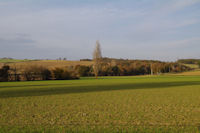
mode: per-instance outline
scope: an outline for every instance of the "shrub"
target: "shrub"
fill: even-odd
[[[9,71],[10,67],[6,65],[4,65],[0,70],[0,81],[5,82],[9,80]]]
[[[63,80],[74,79],[78,79],[79,78],[75,72],[73,71],[67,71],[66,69],[58,68],[54,68],[56,69],[52,70],[53,76],[55,80]]]
[[[77,65],[75,68],[75,69],[78,73],[80,76],[90,76],[91,74],[90,75],[91,68],[89,66],[85,66]]]
[[[24,79],[28,81],[39,80],[47,80],[51,79],[51,73],[47,68],[40,66],[34,65],[32,66],[26,67],[23,72]]]
[[[200,60],[198,63],[199,69],[200,67]]]
[[[47,69],[43,69],[41,72],[42,80],[50,80],[52,78],[51,73],[51,71]]]

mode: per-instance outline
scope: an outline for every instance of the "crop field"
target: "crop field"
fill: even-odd
[[[9,60],[11,61],[7,60],[3,59],[5,60],[0,60],[0,66],[1,68],[4,64],[5,63],[9,64],[9,66],[14,67],[15,67],[20,70],[21,69],[23,69],[27,67],[34,66],[41,66],[51,69],[57,68],[55,67],[63,68],[71,66],[81,65],[88,66],[92,65],[94,63],[91,61],[76,61],[60,60]]]
[[[72,66],[80,65],[84,65],[89,66],[87,65],[91,65],[94,63],[91,61],[72,61],[56,60],[38,60],[40,61],[36,61],[22,62],[16,63],[14,64],[10,64],[11,66],[14,65],[18,67],[18,66],[20,67],[24,67],[28,66],[35,65],[43,66],[49,68],[61,67]]]
[[[9,64],[7,63],[12,64],[23,62],[28,62],[30,60],[26,60],[14,59],[1,59],[0,57],[0,67],[1,67],[5,64],[3,63]]]
[[[48,81],[16,82],[0,82],[0,132],[11,132],[15,133],[20,132],[73,132],[126,132],[185,132],[198,133],[200,129],[200,76],[172,76],[168,75],[166,76],[150,76],[116,77],[101,77],[97,80],[93,78],[82,78],[78,80]]]

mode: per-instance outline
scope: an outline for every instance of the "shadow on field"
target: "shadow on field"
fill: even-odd
[[[58,86],[67,85],[65,84],[29,84],[27,85],[19,85],[9,86],[11,85],[7,86],[0,86],[0,90],[2,88],[15,88],[18,87],[16,88],[23,87],[36,87],[49,86],[53,86],[51,85],[56,86],[57,85]],[[73,85],[71,84],[66,84],[69,85]]]
[[[136,83],[122,84],[104,85],[91,85],[85,86],[87,85],[81,86],[69,86],[59,87],[59,85],[55,88],[56,87],[52,87],[48,84],[45,86],[50,86],[47,88],[33,88],[29,89],[29,88],[21,90],[6,90],[0,91],[0,98],[17,97],[36,96],[50,95],[63,94],[77,93],[96,92],[107,91],[122,90],[141,89],[151,89],[173,87],[185,86],[194,85],[200,85],[200,82],[196,81],[186,81],[188,82],[183,81],[181,82],[168,82],[150,83]],[[44,85],[41,85],[41,87],[44,86]]]

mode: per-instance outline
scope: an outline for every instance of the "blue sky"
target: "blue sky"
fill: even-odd
[[[151,59],[167,61],[174,61],[183,58],[200,58],[200,0],[116,0],[0,0],[0,57],[26,58],[35,59],[53,59],[61,57],[65,57],[71,60],[77,60],[83,58],[92,58],[92,54],[96,40],[99,40],[101,45],[103,56],[109,57],[131,59]]]

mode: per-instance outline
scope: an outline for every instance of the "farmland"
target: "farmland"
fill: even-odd
[[[62,132],[66,131],[77,132],[111,132],[127,131],[132,132],[136,131],[151,132],[162,132],[166,131],[170,132],[197,132],[200,125],[200,96],[200,76],[189,76],[168,75],[164,76],[138,76],[116,77],[101,77],[97,80],[93,78],[82,78],[78,80],[46,81],[18,82],[4,82],[0,83],[0,132],[32,132],[36,131],[41,132]]]
[[[63,67],[61,68],[69,66],[83,65],[88,66],[88,65],[92,65],[94,63],[91,61],[73,61],[57,60],[7,60],[4,59],[0,60],[0,67],[3,66],[3,63],[10,63],[8,64],[12,67],[17,67],[19,69],[34,65],[37,65],[49,68],[50,69],[58,67]]]
[[[22,59],[24,60],[20,59],[22,60],[19,59],[10,59],[8,58],[4,59],[0,58],[0,63],[10,63],[23,62],[30,61],[26,59]]]

